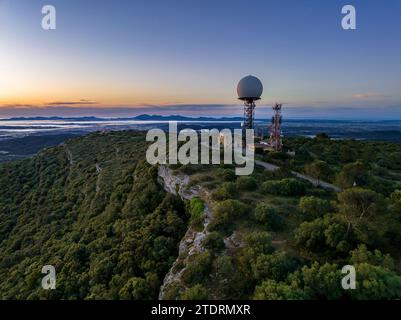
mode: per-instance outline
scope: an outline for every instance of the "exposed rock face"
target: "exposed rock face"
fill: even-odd
[[[179,255],[178,257],[165,277],[159,293],[159,299],[163,301],[166,289],[171,285],[175,283],[181,283],[181,276],[186,267],[186,263],[189,257],[197,253],[206,251],[202,244],[203,240],[208,235],[207,227],[211,219],[212,214],[208,202],[208,192],[199,186],[188,188],[189,176],[181,174],[173,175],[172,170],[167,167],[168,166],[160,165],[158,172],[160,182],[163,186],[166,192],[169,192],[175,195],[179,195],[182,199],[189,200],[195,197],[201,198],[204,202],[205,207],[204,212],[203,230],[199,232],[190,227],[189,228],[179,244]]]
[[[159,180],[163,186],[165,191],[171,193],[175,195],[180,195],[184,199],[189,200],[195,195],[187,194],[186,189],[189,182],[189,176],[185,175],[173,175],[172,170],[168,168],[168,167],[164,165],[160,165],[158,170]]]
[[[240,239],[236,231],[235,231],[228,237],[224,238],[224,241],[226,249],[226,254],[230,255],[230,252],[234,252],[239,248],[243,247],[244,245],[243,241]]]

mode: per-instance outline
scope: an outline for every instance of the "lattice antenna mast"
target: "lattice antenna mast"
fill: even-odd
[[[281,125],[282,123],[282,117],[281,113],[282,105],[277,103],[272,108],[274,113],[272,117],[272,122],[270,126],[270,133],[269,144],[274,150],[279,151],[281,150],[283,145],[281,137],[282,133]]]
[[[253,129],[254,127],[254,117],[255,105],[254,100],[244,100],[244,128],[247,129]]]

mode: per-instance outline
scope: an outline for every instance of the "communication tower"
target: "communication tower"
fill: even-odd
[[[270,127],[270,136],[268,144],[272,149],[276,151],[280,151],[281,150],[283,145],[281,137],[282,133],[281,125],[282,123],[282,117],[281,113],[282,105],[277,103],[272,107],[274,113],[272,117],[272,121]]]

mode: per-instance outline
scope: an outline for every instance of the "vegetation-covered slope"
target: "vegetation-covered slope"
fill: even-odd
[[[33,158],[0,165],[0,297],[4,299],[14,298],[21,299],[51,298],[76,299],[142,299],[157,298],[161,282],[177,254],[177,244],[186,229],[185,209],[181,200],[163,192],[157,181],[157,169],[144,162],[145,139],[143,134],[134,132],[113,132],[104,134],[97,133],[68,141],[62,145],[43,151]],[[54,265],[57,273],[57,290],[43,290],[41,286],[41,270],[43,265]]]
[[[285,146],[295,151],[295,156],[284,153],[259,154],[258,157],[279,165],[284,169],[272,172],[257,168],[251,176],[237,177],[232,166],[177,166],[176,170],[190,175],[190,185],[200,185],[211,190],[213,216],[208,228],[210,232],[203,243],[208,250],[191,257],[182,274],[181,280],[167,290],[166,296],[171,298],[272,299],[401,299],[401,269],[399,248],[401,244],[401,201],[399,160],[396,156],[401,150],[401,145],[385,143],[352,141],[334,141],[321,134],[316,139],[292,138],[285,141]],[[305,181],[294,179],[290,169],[305,173],[340,185],[343,190],[338,193],[315,187]],[[344,290],[340,282],[345,275],[341,272],[344,265],[353,265],[356,271],[356,290]]]
[[[164,277],[173,265],[181,275],[165,289],[164,298],[171,299],[387,299],[401,298],[401,236],[400,145],[351,141],[333,141],[322,135],[314,139],[292,138],[285,141],[286,147],[294,151],[296,156],[283,153],[259,154],[258,158],[278,164],[283,169],[273,172],[257,168],[251,176],[237,177],[232,165],[177,165],[170,168],[190,177],[188,188],[198,185],[207,191],[207,198],[194,198],[185,204],[178,198],[164,192],[157,180],[157,169],[144,162],[146,144],[144,134],[129,131],[91,134],[43,151],[33,158],[0,165],[0,298],[34,299],[38,298],[69,299],[156,299]],[[209,208],[210,218],[200,251],[177,260],[178,244],[190,224],[194,231],[204,228],[205,207]],[[293,178],[290,168],[339,185],[343,190],[339,193],[314,187],[310,183]],[[57,290],[42,290],[41,285],[41,267],[54,264],[57,274]],[[357,290],[344,290],[341,286],[341,268],[352,264],[356,270]]]

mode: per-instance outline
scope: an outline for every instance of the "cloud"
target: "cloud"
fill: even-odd
[[[45,105],[49,106],[62,105],[84,105],[99,104],[99,102],[85,99],[81,99],[78,101],[58,101],[46,103]]]
[[[0,104],[0,108],[31,108],[36,107],[36,105],[28,104],[2,104],[1,106]]]
[[[352,96],[355,99],[365,99],[376,98],[383,97],[383,95],[378,93],[370,92],[366,92],[368,93],[357,93]]]

